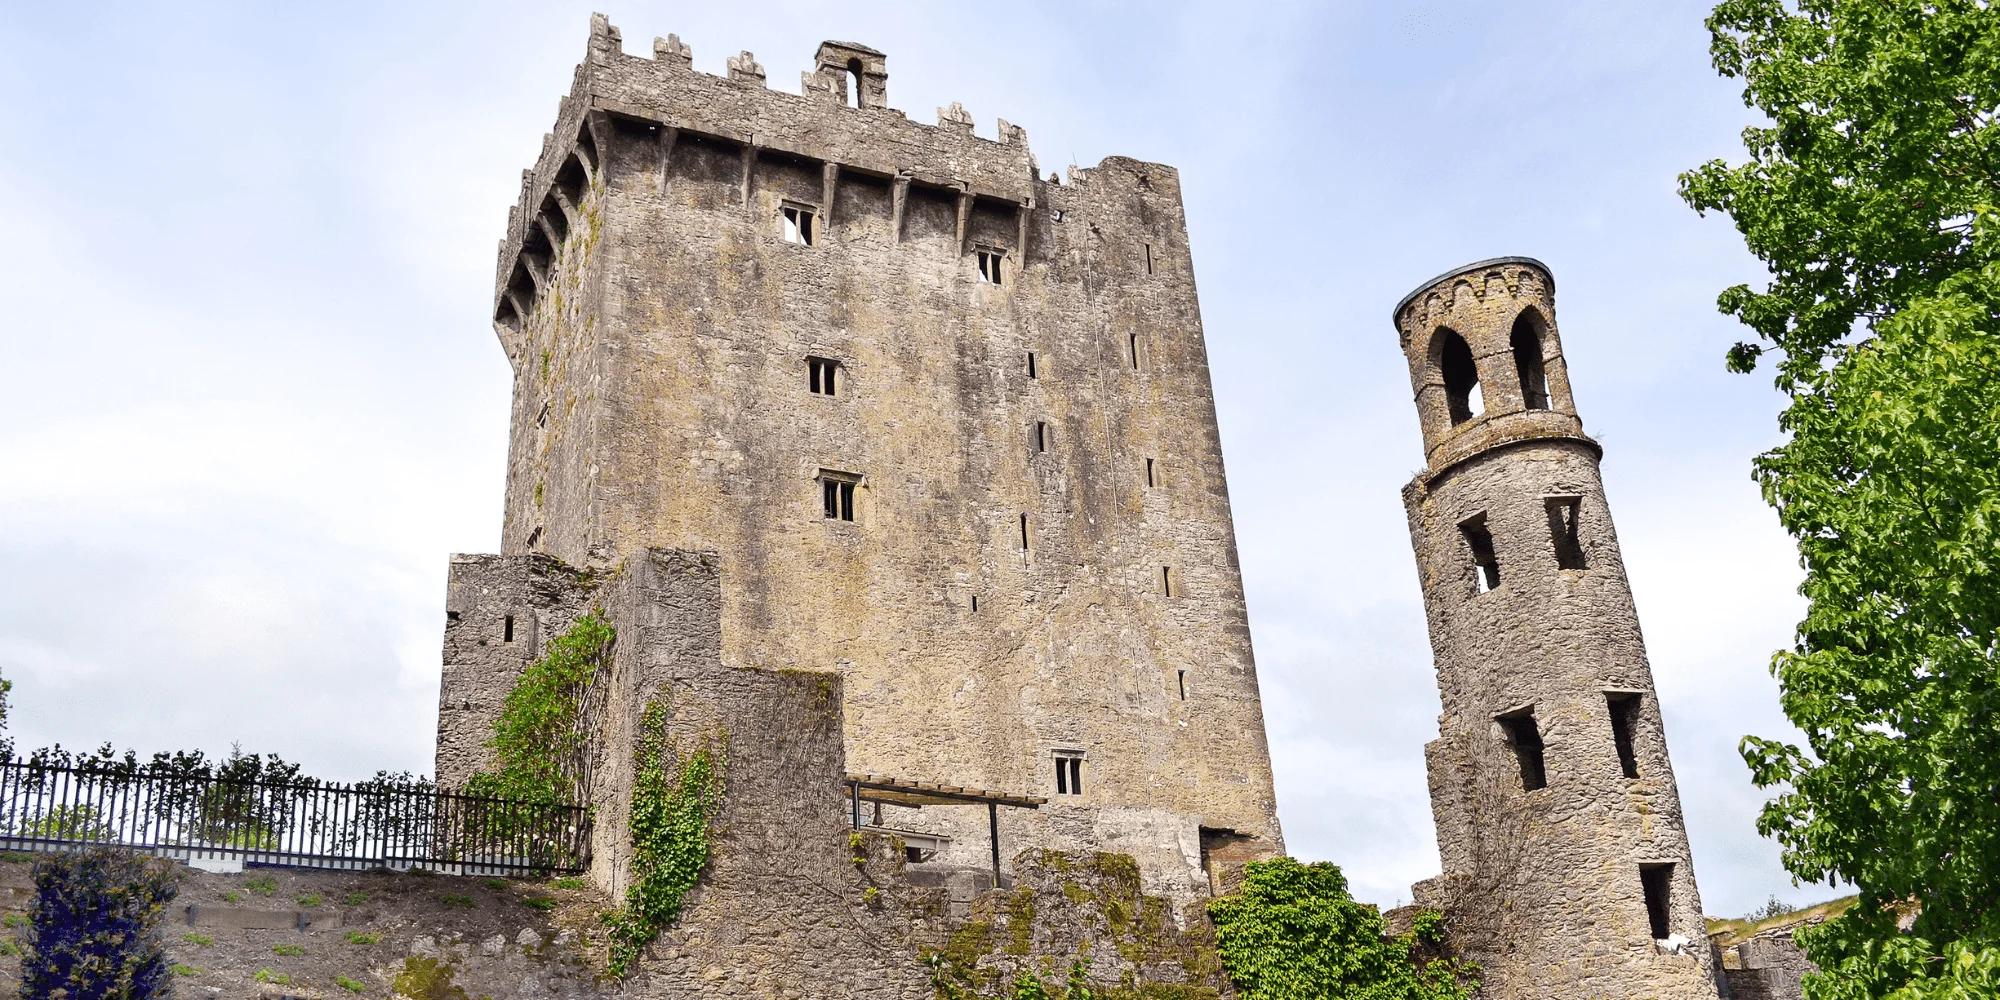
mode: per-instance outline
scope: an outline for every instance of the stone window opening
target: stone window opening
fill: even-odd
[[[1177,670],[1177,675],[1180,700],[1185,701],[1187,698],[1187,692],[1186,669]]]
[[[1081,769],[1084,757],[1081,751],[1059,750],[1054,753],[1056,780],[1056,790],[1058,795],[1081,795],[1083,791]]]
[[[1155,273],[1152,247],[1150,243],[1143,243],[1144,261],[1146,273],[1151,276]]]
[[[545,429],[550,411],[550,403],[545,402],[540,409],[536,418],[535,424],[538,429]]]
[[[1139,349],[1136,333],[1128,335],[1128,345],[1130,362],[1133,369],[1138,370],[1140,366]]]
[[[1038,377],[1036,352],[1030,350],[1027,354],[1027,374],[1030,379],[1037,379]]]
[[[1559,569],[1568,570],[1587,570],[1587,563],[1580,539],[1580,515],[1581,497],[1574,495],[1551,495],[1544,498],[1553,545]]]
[[[1459,529],[1471,553],[1474,566],[1474,579],[1478,594],[1490,593],[1500,585],[1501,575],[1490,531],[1487,526],[1484,513],[1460,522]]]
[[[1019,518],[1020,548],[1024,553],[1028,551],[1029,547],[1029,525],[1027,513],[1020,513]]]
[[[1156,460],[1152,458],[1145,458],[1145,483],[1148,488],[1154,488],[1157,484],[1156,465]]]
[[[1497,719],[1507,737],[1507,743],[1516,760],[1523,790],[1530,792],[1544,788],[1547,784],[1544,747],[1532,706],[1502,715]]]
[[[976,252],[979,278],[980,282],[997,286],[1003,284],[1003,263],[1006,252],[990,247],[979,247]]]
[[[512,614],[504,617],[503,628],[503,642],[510,643],[514,641],[515,623],[515,618]]]
[[[781,215],[783,238],[785,242],[809,247],[815,245],[815,210],[808,206],[787,202],[781,205]]]
[[[1624,777],[1634,779],[1639,777],[1634,740],[1635,725],[1643,695],[1633,692],[1607,692],[1606,696],[1615,747]]]
[[[852,474],[827,470],[821,470],[818,478],[821,486],[824,519],[851,522],[855,521],[855,506],[854,501],[855,487],[860,483],[860,477]]]
[[[1550,409],[1550,400],[1541,333],[1530,310],[1524,310],[1514,324],[1510,338],[1510,343],[1526,409]]]
[[[541,539],[544,532],[543,527],[539,525],[532,529],[527,538],[524,546],[531,551],[536,550],[537,546]]]
[[[1176,595],[1171,567],[1162,565],[1161,570],[1161,577],[1164,597],[1171,599]]]
[[[832,396],[837,394],[836,389],[839,365],[836,361],[818,357],[807,357],[810,393]]]
[[[1048,426],[1045,421],[1035,421],[1033,432],[1034,448],[1037,453],[1048,453],[1052,436],[1049,431]]]
[[[1442,331],[1442,345],[1439,356],[1440,373],[1443,380],[1451,423],[1456,425],[1480,416],[1483,411],[1483,396],[1480,388],[1478,372],[1472,353],[1463,338],[1449,329]]]
[[[970,597],[970,610],[976,613],[979,609],[979,600],[978,595],[975,594]]]
[[[1670,897],[1674,865],[1670,863],[1641,864],[1640,874],[1651,934],[1655,940],[1663,941],[1671,937]]]
[[[863,67],[859,58],[851,58],[847,65],[846,72],[842,78],[842,85],[845,92],[844,101],[851,107],[860,107],[862,103],[863,86],[862,79]]]

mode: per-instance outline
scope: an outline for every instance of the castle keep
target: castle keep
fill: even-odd
[[[1708,944],[1679,801],[1645,649],[1599,473],[1600,446],[1585,434],[1571,395],[1555,318],[1553,276],[1541,262],[1503,257],[1449,271],[1412,292],[1394,310],[1423,434],[1427,465],[1403,490],[1442,698],[1439,739],[1425,748],[1443,875],[1415,887],[1416,903],[1443,910],[1459,951],[1484,967],[1482,996],[1541,1000],[1585,1000],[1599,997],[1714,998],[1718,971]]]
[[[988,140],[956,104],[926,126],[887,106],[886,56],[858,44],[825,42],[796,94],[773,89],[749,52],[729,59],[726,78],[697,72],[677,38],[655,40],[651,59],[624,54],[617,29],[595,17],[586,58],[512,210],[498,261],[493,323],[515,373],[502,554],[454,559],[437,767],[441,781],[458,782],[485,762],[483,742],[513,676],[592,598],[565,573],[615,574],[641,553],[676,550],[662,565],[714,567],[714,655],[723,669],[804,673],[834,680],[845,772],[1045,800],[997,813],[1011,873],[1016,846],[1131,854],[1147,889],[1185,900],[1207,895],[1225,866],[1282,849],[1178,178],[1173,168],[1121,158],[1043,178],[1021,129],[1002,121]],[[914,867],[988,867],[986,809],[909,808],[883,796],[861,805],[863,823],[904,834]]]

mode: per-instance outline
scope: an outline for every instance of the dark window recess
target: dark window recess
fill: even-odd
[[[1550,401],[1543,352],[1542,337],[1533,317],[1526,310],[1516,319],[1510,339],[1525,409],[1549,409]]]
[[[1027,354],[1027,373],[1029,378],[1033,379],[1038,378],[1037,363],[1036,353],[1030,350]]]
[[[1020,541],[1020,548],[1025,551],[1029,548],[1029,533],[1028,516],[1025,512],[1019,515]]]
[[[1174,596],[1174,587],[1171,572],[1171,567],[1167,566],[1161,566],[1161,576],[1164,596],[1171,598]]]
[[[809,377],[809,388],[812,393],[832,396],[837,394],[836,390],[839,366],[836,361],[815,357],[808,357],[807,362]]]
[[[1050,436],[1046,423],[1042,421],[1037,421],[1034,426],[1034,447],[1036,452],[1040,453],[1049,451]]]
[[[921,863],[924,859],[921,849],[911,846],[906,845],[905,850],[906,862],[911,863]]]
[[[1144,252],[1144,258],[1146,273],[1151,276],[1154,272],[1154,265],[1152,248],[1150,243],[1143,244]]]
[[[1081,771],[1082,757],[1069,754],[1058,754],[1055,758],[1056,780],[1057,794],[1078,795],[1082,794],[1082,784]]]
[[[812,247],[815,243],[815,211],[804,206],[788,204],[781,207],[782,234],[785,242]]]
[[[1483,408],[1477,369],[1471,352],[1465,341],[1453,331],[1445,330],[1439,360],[1441,374],[1445,388],[1450,419],[1454,425],[1467,421],[1479,415]]]
[[[1506,734],[1508,743],[1517,760],[1523,789],[1529,792],[1547,786],[1543,743],[1532,708],[1502,716],[1498,720]]]
[[[1606,693],[1616,752],[1625,778],[1639,778],[1633,735],[1641,702],[1642,695],[1630,693]]]
[[[976,252],[980,282],[998,286],[1003,283],[1003,270],[1004,252],[998,250],[982,248]]]
[[[979,608],[979,599],[977,595],[972,595],[970,599],[970,607],[973,612],[977,612]]]
[[[1156,475],[1156,465],[1155,460],[1148,457],[1145,462],[1146,486],[1150,488],[1156,486],[1157,482]]]
[[[1460,523],[1459,527],[1472,556],[1475,571],[1474,575],[1478,594],[1489,593],[1500,585],[1501,577],[1492,539],[1483,514]]]
[[[510,642],[514,641],[515,619],[511,614],[504,617],[503,632],[503,642]]]
[[[1186,701],[1187,696],[1186,670],[1177,670],[1180,700]]]
[[[1132,334],[1128,336],[1128,342],[1130,362],[1132,366],[1135,370],[1140,367],[1139,356],[1139,351],[1136,334]]]
[[[1670,893],[1674,866],[1670,863],[1641,865],[1640,873],[1652,936],[1658,941],[1670,937]]]
[[[543,526],[538,526],[531,530],[526,540],[525,547],[532,550],[537,546],[543,534]]]
[[[1579,529],[1581,496],[1552,496],[1544,498],[1552,540],[1559,568],[1567,570],[1583,570],[1588,567],[1580,539]]]
[[[550,410],[550,404],[545,402],[541,408],[536,419],[535,424],[537,428],[545,428]]]
[[[858,481],[855,477],[823,471],[820,478],[822,490],[824,518],[854,522],[854,491]]]

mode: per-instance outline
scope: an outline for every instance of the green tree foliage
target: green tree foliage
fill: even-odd
[[[581,699],[616,633],[600,611],[592,611],[549,642],[545,655],[526,669],[508,693],[488,744],[496,753],[496,769],[476,775],[467,783],[468,792],[524,802],[570,802],[577,797],[568,772],[582,746],[585,735],[577,724]]]
[[[1382,916],[1374,907],[1354,902],[1339,868],[1323,861],[1306,865],[1288,857],[1248,864],[1240,890],[1208,904],[1223,965],[1243,1000],[1464,1000],[1477,985],[1476,968],[1445,957],[1424,961],[1421,955],[1442,942],[1441,920],[1426,913],[1413,934],[1388,937]]]
[[[2000,9],[1976,0],[1725,0],[1709,20],[1717,69],[1746,83],[1745,100],[1772,121],[1744,133],[1751,160],[1735,168],[1716,161],[1682,176],[1682,194],[1695,209],[1725,211],[1773,273],[1766,290],[1727,289],[1719,304],[1754,329],[1762,342],[1732,349],[1730,367],[1747,372],[1767,346],[1782,354],[1775,382],[1791,399],[1780,421],[1790,441],[1756,460],[1755,477],[1800,547],[1809,607],[1793,648],[1773,658],[1787,716],[1806,734],[1806,748],[1750,736],[1742,746],[1757,785],[1777,792],[1759,817],[1759,830],[1781,842],[1786,866],[1801,881],[1854,882],[1862,898],[1847,914],[1799,936],[1824,973],[1808,979],[1808,996],[1820,1000],[1874,997],[1993,996],[2000,973],[2000,583],[2000,222],[1992,207],[2000,198]]]
[[[626,904],[611,918],[610,972],[621,977],[664,927],[678,917],[687,895],[699,880],[709,858],[709,827],[723,800],[724,748],[705,743],[682,756],[668,730],[665,704],[651,702],[644,712],[634,752],[635,777],[629,826],[634,852]]]
[[[142,1000],[171,996],[171,971],[158,935],[159,920],[179,888],[170,865],[103,848],[82,853],[48,855],[36,864],[34,874],[36,893],[23,946],[20,996],[31,999],[66,997],[76,1000]]]

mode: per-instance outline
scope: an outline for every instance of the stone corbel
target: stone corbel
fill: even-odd
[[[903,241],[906,211],[907,195],[911,179],[907,174],[899,173],[892,182],[892,229],[894,241],[898,243]]]
[[[957,216],[956,229],[959,251],[962,255],[966,250],[966,243],[969,219],[973,202],[973,196],[966,182],[960,181],[959,186],[959,194],[957,204]]]
[[[820,208],[820,224],[824,233],[832,221],[840,171],[839,164],[830,161],[823,164],[822,177],[822,202]]]
[[[657,173],[658,189],[663,196],[667,191],[669,174],[673,154],[677,145],[679,128],[668,125],[661,125],[659,129],[658,144],[658,162]]]

